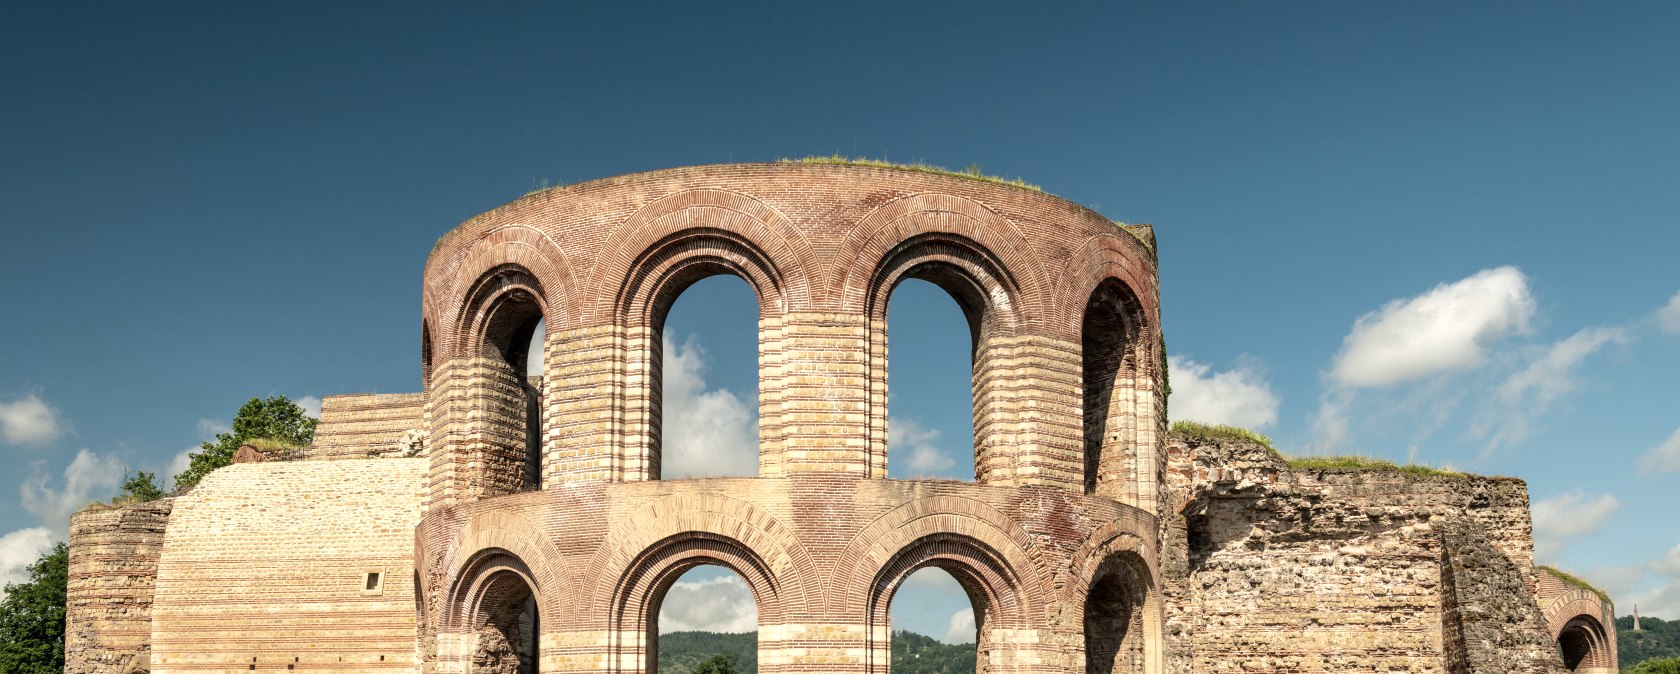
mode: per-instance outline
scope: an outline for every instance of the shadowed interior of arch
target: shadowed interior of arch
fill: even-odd
[[[1571,671],[1591,670],[1610,666],[1604,629],[1598,621],[1588,616],[1583,615],[1570,620],[1558,635],[1557,646],[1565,668]]]
[[[974,432],[974,342],[979,310],[970,308],[936,281],[918,277],[905,280],[893,289],[888,306],[888,476],[894,478],[939,478],[975,481]]]
[[[473,624],[477,626],[473,660],[473,673],[520,674],[534,674],[538,671],[540,616],[534,593],[524,579],[512,572],[500,572],[488,578],[477,601]]]
[[[541,489],[541,397],[546,325],[539,300],[526,290],[512,290],[501,295],[488,310],[488,319],[484,326],[482,355],[500,360],[510,369],[506,374],[517,378],[512,384],[519,392],[518,399],[507,401],[509,417],[517,420],[523,440],[522,460],[518,484],[521,491]]]
[[[759,471],[759,303],[749,284],[734,275],[720,274],[701,279],[683,290],[665,314],[655,352],[658,409],[655,416],[659,440],[659,476],[663,479],[706,477],[755,477]]]
[[[894,671],[955,672],[978,671],[978,623],[982,618],[968,592],[952,574],[941,568],[929,565],[918,569],[905,577],[893,595],[889,608],[891,632],[891,663]]]
[[[1099,494],[1137,504],[1136,464],[1137,382],[1143,371],[1138,362],[1141,321],[1135,314],[1137,303],[1128,289],[1114,279],[1107,279],[1094,290],[1085,309],[1081,330],[1084,455],[1084,487],[1086,493]]]
[[[1142,634],[1143,606],[1145,599],[1147,571],[1141,567],[1141,560],[1111,558],[1098,569],[1088,590],[1084,618],[1086,674],[1114,674],[1143,672],[1145,665],[1144,639]]]
[[[688,672],[709,659],[721,656],[732,659],[738,671],[757,671],[758,610],[753,592],[741,576],[722,566],[703,563],[682,573],[657,600],[656,621],[650,628],[648,672]]]

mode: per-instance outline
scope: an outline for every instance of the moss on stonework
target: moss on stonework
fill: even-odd
[[[1592,592],[1607,604],[1613,603],[1607,593],[1578,577],[1550,565],[1542,565],[1537,568],[1553,575],[1566,585]]]
[[[844,165],[897,169],[983,181],[1012,186],[1037,192],[1043,192],[1041,186],[1025,182],[1019,178],[1010,179],[984,174],[977,164],[972,164],[966,169],[959,171],[920,162],[905,164],[860,157],[854,158],[837,154],[829,156],[809,156],[801,158],[781,158],[780,163]]]
[[[1245,428],[1227,425],[1210,425],[1192,421],[1178,421],[1171,424],[1168,432],[1206,440],[1231,440],[1255,443],[1267,449],[1275,456],[1281,456],[1273,447],[1270,440],[1267,436]]]

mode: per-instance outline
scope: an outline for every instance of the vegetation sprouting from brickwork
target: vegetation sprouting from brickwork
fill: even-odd
[[[1019,178],[1010,179],[984,174],[978,164],[972,164],[960,171],[920,162],[910,163],[899,163],[860,157],[854,158],[836,154],[828,156],[809,156],[797,159],[789,158],[780,159],[782,163],[845,165],[897,169],[977,180],[1007,185],[1038,192],[1044,191],[1039,185],[1028,183]]]
[[[1541,565],[1536,568],[1550,573],[1565,585],[1570,587],[1587,590],[1593,593],[1606,603],[1612,603],[1609,595],[1595,586],[1576,576],[1550,565]]]
[[[217,434],[215,441],[202,443],[199,451],[191,453],[189,467],[174,478],[176,492],[191,488],[212,471],[232,463],[235,453],[240,446],[250,444],[261,450],[288,458],[291,450],[309,445],[319,420],[309,417],[303,409],[282,394],[265,399],[251,398],[234,415],[231,432]]]
[[[29,579],[25,582],[6,585],[6,597],[0,603],[0,671],[9,674],[58,674],[63,671],[65,660],[66,607],[68,584],[68,546],[61,542],[27,568]]]
[[[1266,448],[1276,454],[1269,437],[1245,428],[1228,425],[1213,425],[1190,421],[1177,421],[1172,423],[1169,431],[1173,433],[1206,440],[1230,440],[1254,443]]]
[[[1468,477],[1468,474],[1442,468],[1413,464],[1400,465],[1386,460],[1365,456],[1344,455],[1336,456],[1289,456],[1277,450],[1267,436],[1245,428],[1226,425],[1212,425],[1189,421],[1176,421],[1170,427],[1171,433],[1204,440],[1249,442],[1263,447],[1292,470],[1332,470],[1395,471],[1414,478],[1441,477],[1456,478]]]

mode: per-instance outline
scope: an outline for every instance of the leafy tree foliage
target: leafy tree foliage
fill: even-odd
[[[1645,660],[1631,667],[1623,670],[1626,674],[1680,674],[1680,657],[1672,657],[1668,658],[1655,658]]]
[[[282,394],[265,399],[252,398],[239,408],[233,420],[231,432],[218,434],[215,441],[202,443],[199,451],[191,454],[189,467],[174,478],[176,490],[190,489],[213,470],[231,464],[238,447],[250,441],[263,439],[276,441],[284,445],[294,447],[306,446],[311,442],[318,421],[307,416],[304,410]]]
[[[7,596],[0,603],[0,672],[11,674],[61,674],[64,666],[65,615],[67,598],[68,552],[66,544],[61,542],[27,568],[31,579],[23,583],[9,584],[6,588]]]
[[[157,481],[155,474],[147,471],[139,471],[131,477],[125,471],[125,479],[121,487],[121,491],[113,502],[118,504],[141,503],[157,500],[164,497],[164,493]]]
[[[1631,615],[1616,618],[1617,646],[1620,666],[1626,671],[1635,664],[1648,660],[1680,658],[1680,620],[1666,620],[1650,617],[1641,617],[1641,632],[1632,631],[1633,621]]]
[[[693,674],[743,674],[735,666],[733,656],[723,655],[715,655],[699,663],[693,670]]]

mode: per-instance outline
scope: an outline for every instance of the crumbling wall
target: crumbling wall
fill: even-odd
[[[1562,664],[1533,647],[1545,639],[1532,593],[1531,548],[1526,487],[1520,480],[1392,469],[1290,469],[1280,456],[1252,442],[1173,435],[1168,442],[1168,489],[1177,515],[1164,522],[1163,587],[1168,606],[1166,647],[1172,672],[1550,672]],[[1489,657],[1501,659],[1497,670],[1483,666]]]
[[[420,519],[427,462],[422,458],[244,463],[211,472],[190,494],[176,498],[158,566],[152,614],[152,667],[154,672],[300,670],[339,673],[410,671],[415,668],[414,530]],[[368,573],[379,573],[378,583],[369,583]]]
[[[303,458],[314,460],[349,459],[364,459],[375,453],[393,453],[403,442],[406,431],[425,428],[423,417],[425,399],[422,393],[362,394],[328,396],[323,398],[320,422],[314,435],[313,446],[303,450]]]
[[[174,503],[172,498],[155,501],[113,508],[95,506],[74,515],[70,521],[70,550],[65,645],[67,674],[122,674],[149,651],[154,587],[165,531]]]

